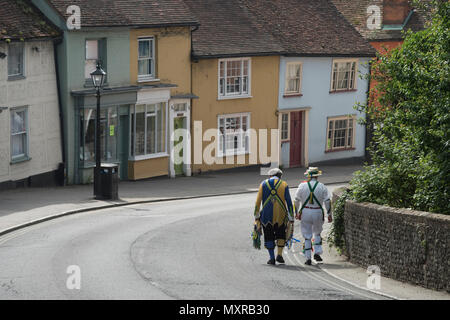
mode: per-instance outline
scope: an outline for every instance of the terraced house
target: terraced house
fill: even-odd
[[[176,127],[185,127],[189,130],[190,103],[192,98],[190,66],[191,31],[198,24],[181,0],[136,1],[114,0],[107,3],[84,0],[34,0],[35,4],[52,22],[63,30],[63,39],[57,48],[58,58],[61,101],[64,119],[67,184],[93,182],[93,168],[95,164],[95,117],[96,99],[90,75],[99,61],[107,73],[106,86],[102,92],[101,107],[101,127],[102,161],[119,164],[121,179],[140,179],[178,173],[190,174],[189,165],[174,166],[170,160],[170,151],[173,145],[170,141],[171,131]],[[189,156],[189,142],[186,138],[183,142],[184,155]]]
[[[64,32],[56,46],[57,68],[62,115],[66,184],[92,183],[95,163],[95,118],[96,98],[90,74],[99,62],[107,73],[106,86],[102,91],[101,108],[101,127],[102,161],[119,164],[121,179],[135,180],[167,175],[171,176],[196,174],[206,171],[265,164],[280,165],[284,167],[305,166],[309,164],[364,157],[365,128],[357,124],[357,115],[352,106],[357,102],[366,102],[368,82],[358,76],[369,72],[366,63],[375,52],[371,46],[344,18],[330,1],[284,0],[274,1],[220,0],[112,0],[106,6],[97,1],[79,0],[29,0],[55,25]],[[173,136],[178,129],[185,129],[183,137]],[[181,156],[181,161],[174,161],[175,155]]]
[[[61,132],[57,86],[54,55],[54,42],[60,35],[59,30],[53,25],[33,6],[29,2],[10,0],[0,0],[0,189],[8,189],[16,187],[53,185],[61,183],[63,178],[62,161]]]
[[[244,0],[219,1],[209,0],[185,0],[190,9],[198,18],[201,25],[193,35],[193,88],[200,98],[193,102],[193,119],[202,121],[203,129],[213,127],[218,129],[216,161],[213,165],[204,162],[200,164],[194,163],[193,171],[213,170],[254,164],[250,160],[254,152],[267,140],[269,153],[277,153],[277,158],[257,158],[257,164],[275,162],[285,167],[305,166],[309,164],[340,160],[347,161],[363,158],[365,153],[365,127],[357,124],[358,115],[353,106],[358,102],[365,103],[367,99],[368,81],[359,77],[369,72],[368,61],[375,56],[375,51],[370,45],[344,18],[330,1],[322,0],[313,1],[301,0],[256,1]],[[251,138],[247,131],[248,128],[258,129],[280,129],[279,140],[274,143],[268,138],[260,136]],[[246,155],[245,162],[230,164],[237,153]],[[210,142],[203,142],[204,148]]]
[[[184,0],[192,13],[199,19],[200,27],[193,34],[192,71],[193,91],[200,97],[192,103],[192,120],[200,124],[193,129],[194,140],[192,169],[194,173],[270,163],[273,152],[277,156],[278,140],[272,141],[270,131],[264,135],[258,130],[267,130],[278,129],[276,110],[278,95],[279,56],[284,50],[273,36],[258,26],[253,16],[244,10],[239,1],[201,0]],[[256,131],[252,135],[250,128]],[[212,134],[206,133],[212,129]]]
[[[242,0],[248,10],[257,17],[260,26],[273,35],[286,51],[280,58],[279,88],[277,109],[279,117],[279,127],[281,131],[281,141],[280,163],[285,167],[307,166],[313,164],[341,161],[361,160],[365,154],[365,127],[357,124],[357,118],[365,116],[356,112],[353,107],[358,102],[363,103],[367,102],[368,80],[361,78],[369,72],[368,62],[375,54],[369,43],[361,37],[355,29],[343,18],[330,1],[323,0],[311,1],[302,0],[258,1]]]

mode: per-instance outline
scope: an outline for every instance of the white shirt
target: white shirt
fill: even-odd
[[[302,205],[310,200],[310,190],[307,182],[302,182],[299,186],[295,194],[294,203],[297,210],[301,209]],[[314,195],[319,202],[321,207],[323,203],[329,214],[331,210],[330,203],[330,196],[327,188],[324,184],[319,182],[315,190],[314,191]],[[315,188],[314,187],[317,181],[314,177],[310,182],[311,188]],[[310,207],[315,207],[319,208],[315,200],[313,204],[309,204]]]

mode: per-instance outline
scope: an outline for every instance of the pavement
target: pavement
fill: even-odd
[[[174,179],[164,177],[145,180],[120,182],[119,187],[120,201],[101,201],[93,199],[93,185],[82,185],[48,188],[30,188],[10,190],[0,192],[0,236],[27,226],[64,216],[95,210],[131,205],[165,201],[248,193],[256,192],[259,184],[265,177],[261,176],[259,169],[253,168],[219,172],[205,173],[191,177],[181,177]],[[342,281],[364,289],[367,278],[366,270],[351,264],[342,256],[338,255],[334,249],[325,247],[324,259],[328,262],[320,267],[330,275]],[[390,297],[404,299],[450,299],[450,294],[429,290],[382,277],[382,288],[376,291]],[[347,183],[355,171],[360,170],[362,165],[350,165],[322,166],[323,175],[319,180],[328,185],[338,185]],[[304,180],[305,168],[284,169],[284,178],[292,189],[296,188],[300,182]]]

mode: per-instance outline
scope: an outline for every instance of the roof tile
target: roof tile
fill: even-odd
[[[22,40],[36,38],[54,37],[59,35],[60,31],[52,23],[48,21],[40,11],[32,5],[30,1],[26,0],[0,0],[0,41],[17,40]]]
[[[47,0],[53,5],[60,15],[67,19],[69,16],[66,11],[69,6],[76,5],[80,7],[81,11],[81,27],[111,27],[128,26],[145,27],[168,25],[197,25],[196,20],[185,5],[182,0]]]
[[[194,55],[201,57],[209,57],[251,54],[269,54],[337,56],[374,56],[375,52],[368,42],[355,30],[337,10],[329,0],[184,0],[187,5],[200,22],[200,29],[193,34],[193,41]]]

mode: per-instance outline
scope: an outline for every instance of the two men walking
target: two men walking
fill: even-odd
[[[309,168],[305,173],[307,180],[301,183],[296,192],[293,206],[287,183],[281,180],[282,175],[282,171],[278,169],[273,169],[269,171],[269,178],[261,183],[258,194],[254,213],[257,229],[263,229],[264,237],[264,244],[269,253],[270,258],[267,263],[274,265],[276,261],[280,263],[284,263],[282,253],[287,240],[293,235],[294,213],[296,218],[301,221],[301,230],[302,234],[305,239],[304,249],[306,260],[306,265],[312,265],[312,250],[314,250],[314,259],[318,262],[322,262],[321,254],[323,253],[321,233],[323,228],[324,218],[323,204],[328,212],[328,221],[332,222],[331,204],[329,194],[327,188],[316,179],[323,173],[316,168]],[[276,259],[274,254],[275,244],[275,240],[278,247]],[[261,212],[260,209],[261,202],[263,204]],[[298,212],[296,208],[301,208]]]

